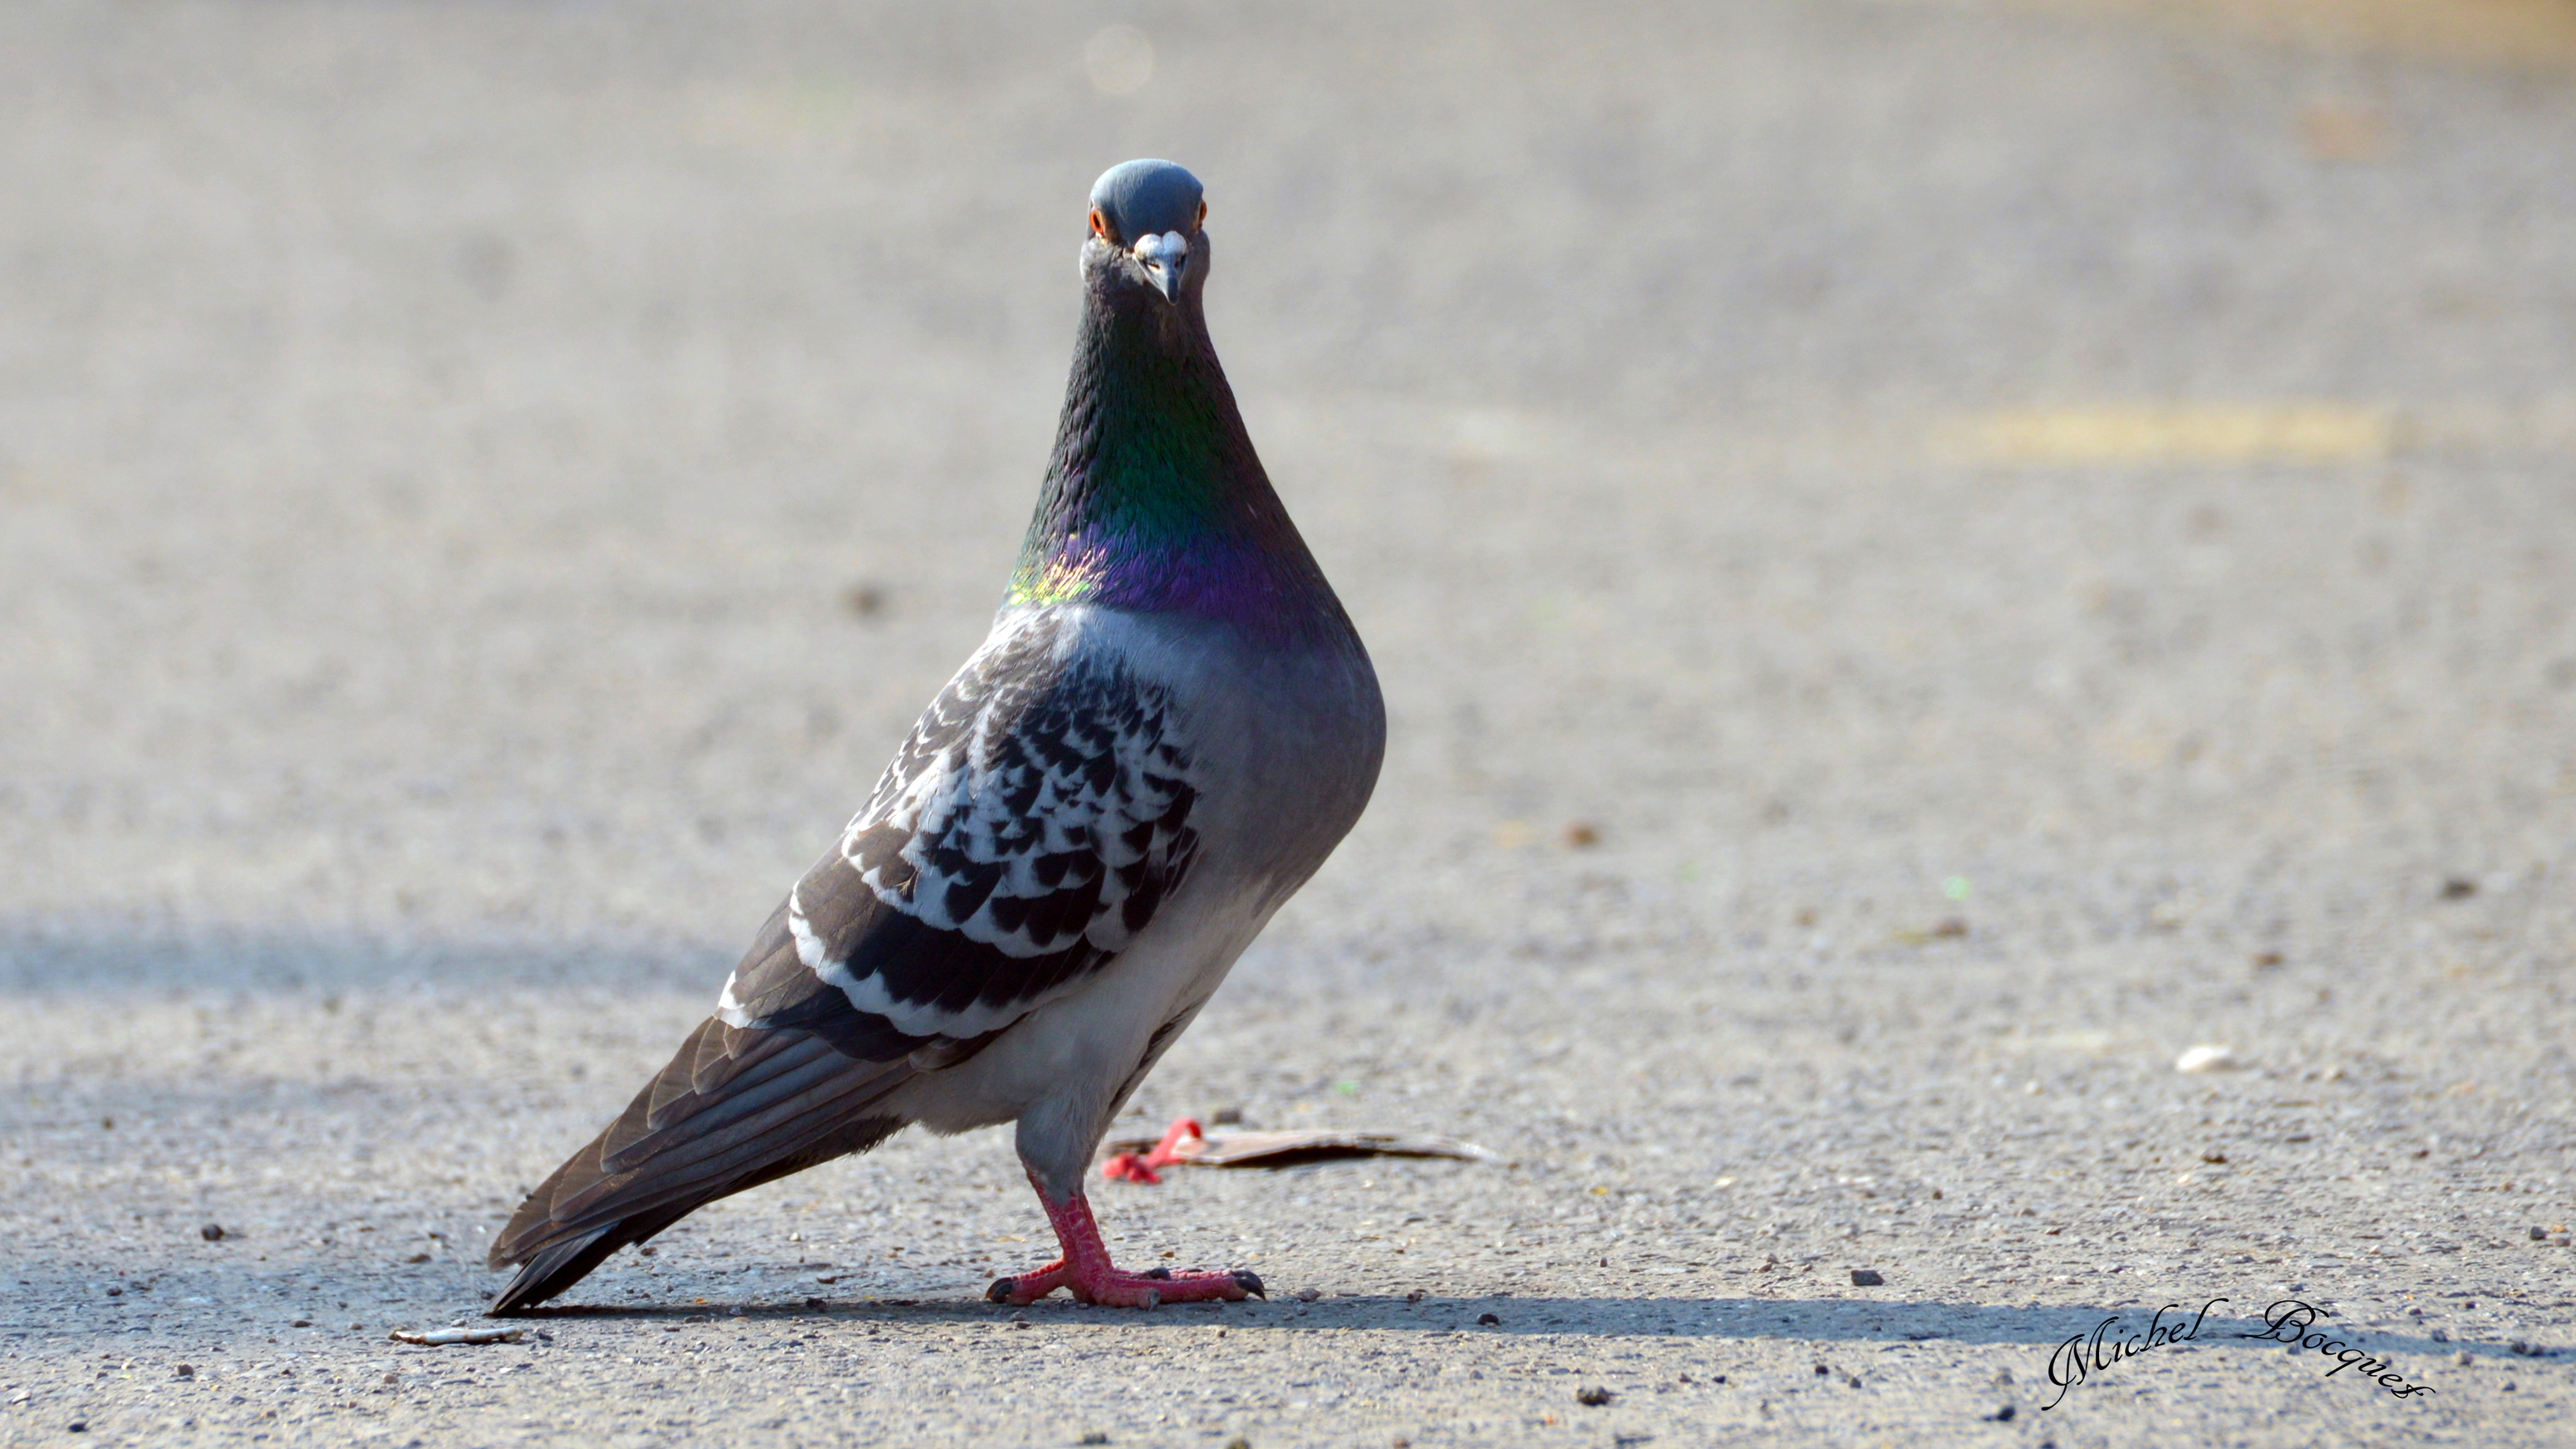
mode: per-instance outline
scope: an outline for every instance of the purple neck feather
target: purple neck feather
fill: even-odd
[[[1350,627],[1260,465],[1208,335],[1196,294],[1176,307],[1117,284],[1108,267],[1086,265],[1085,312],[1057,440],[1009,596],[1014,603],[1080,602],[1221,620],[1273,639]]]

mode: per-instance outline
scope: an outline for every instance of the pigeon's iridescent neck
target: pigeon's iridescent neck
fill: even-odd
[[[1083,327],[1055,449],[1008,597],[1014,606],[1079,602],[1224,620],[1273,638],[1347,622],[1259,464],[1218,361],[1193,310],[1180,346],[1170,345],[1154,318],[1095,295]]]
[[[1024,555],[1008,596],[1012,605],[1081,603],[1223,620],[1263,634],[1297,633],[1314,609],[1311,586],[1298,569],[1262,549],[1214,535],[1162,540],[1143,538],[1104,519]]]

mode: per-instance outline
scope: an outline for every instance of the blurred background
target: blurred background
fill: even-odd
[[[29,939],[611,942],[721,956],[838,827],[921,704],[981,635],[1033,496],[1063,383],[1086,185],[1129,154],[1179,158],[1211,188],[1215,332],[1273,472],[1379,655],[1396,721],[1386,792],[1352,849],[1416,885],[1417,901],[1340,908],[1490,922],[1527,904],[1499,883],[1582,824],[1616,873],[1712,929],[1813,861],[1884,872],[1894,891],[2083,851],[2167,858],[2280,827],[2306,852],[2377,842],[2469,874],[2521,870],[2562,850],[2575,778],[2568,468],[2576,443],[2576,9],[2558,0],[1743,4],[1700,7],[50,4],[11,8],[0,70],[0,923]]]
[[[1088,185],[1128,156],[1177,159],[1208,184],[1213,330],[1269,469],[1377,657],[1393,732],[1377,802],[1135,1104],[1470,1136],[1512,1159],[1281,1181],[1231,1173],[1118,1199],[1113,1233],[1347,1291],[1419,1224],[1404,1271],[1436,1293],[1540,1295],[1597,1329],[1657,1294],[1718,1294],[1731,1371],[1830,1428],[1803,1339],[1841,1336],[1842,1265],[1882,1268],[1921,1326],[1986,1345],[1936,1386],[1965,1432],[2002,1435],[1987,1383],[2134,1294],[2313,1293],[2503,1342],[2565,1306],[2528,1255],[2565,1243],[2576,702],[2576,0],[1742,0],[1700,5],[58,3],[0,6],[0,1059],[0,1232],[71,1404],[121,1313],[187,1345],[373,1324],[330,1350],[366,1386],[383,1323],[463,1310],[489,1289],[478,1236],[662,1061],[785,887],[837,835],[920,708],[984,634],[1037,490],[1069,360]],[[827,1291],[967,1304],[1035,1228],[1002,1142],[910,1139],[713,1208],[584,1287],[602,1302],[789,1301]],[[2324,1382],[2284,1359],[2276,1373],[2162,1379],[2214,1437]],[[2566,1394],[2476,1395],[2463,1367],[2432,1410],[2443,1433],[2538,1442]],[[1005,1415],[1016,1401],[926,1357],[885,1411]],[[675,1387],[650,1409],[612,1366],[582,1405],[731,1422]],[[584,1339],[664,1364],[681,1351],[645,1321]],[[2078,1323],[1940,1315],[2048,1299]],[[2176,1074],[2191,1046],[2226,1046],[2243,1073]],[[1388,1361],[1390,1404],[1433,1394],[1431,1373]],[[1115,1363],[1087,1390],[1107,1416],[1132,1395]],[[1732,1294],[1810,1314],[1746,1327]],[[103,1274],[166,1275],[146,1309]]]

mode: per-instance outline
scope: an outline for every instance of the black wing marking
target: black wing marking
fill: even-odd
[[[1145,927],[1194,862],[1199,838],[1189,825],[1199,782],[1169,694],[1111,659],[1075,652],[1055,616],[1033,613],[998,630],[927,710],[840,843],[798,883],[727,984],[718,1013],[735,1026],[802,1026],[851,1055],[880,1061],[920,1052],[922,1066],[949,1059],[1105,965]]]

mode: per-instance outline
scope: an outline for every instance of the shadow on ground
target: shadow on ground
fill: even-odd
[[[1824,1343],[1927,1342],[2051,1346],[2091,1334],[2106,1320],[2114,1320],[2106,1342],[2146,1333],[2158,1306],[2001,1306],[1931,1301],[1711,1298],[1493,1298],[1338,1298],[1305,1305],[1292,1300],[1236,1305],[1180,1305],[1146,1314],[1097,1309],[1058,1298],[1013,1311],[966,1299],[823,1300],[821,1307],[711,1302],[686,1305],[548,1305],[526,1313],[528,1320],[706,1321],[716,1318],[969,1325],[993,1322],[1014,1311],[1051,1326],[1088,1320],[1139,1326],[1203,1327],[1220,1318],[1230,1327],[1294,1330],[1399,1330],[1509,1335],[1678,1336],[1734,1340],[1769,1339]],[[2321,1317],[2317,1324],[2376,1353],[2513,1355],[2506,1345],[2447,1341],[2354,1328]],[[2224,1315],[2233,1305],[2222,1299],[2199,1324],[2193,1345],[2256,1348],[2283,1345],[2265,1336],[2262,1317]],[[2200,1304],[2174,1304],[2161,1323],[2191,1329]]]
[[[514,931],[393,933],[290,928],[158,930],[132,922],[0,919],[0,994],[135,993],[284,994],[348,992],[416,986],[450,988],[610,985],[630,989],[714,990],[734,958],[722,946],[704,941],[609,939]]]

